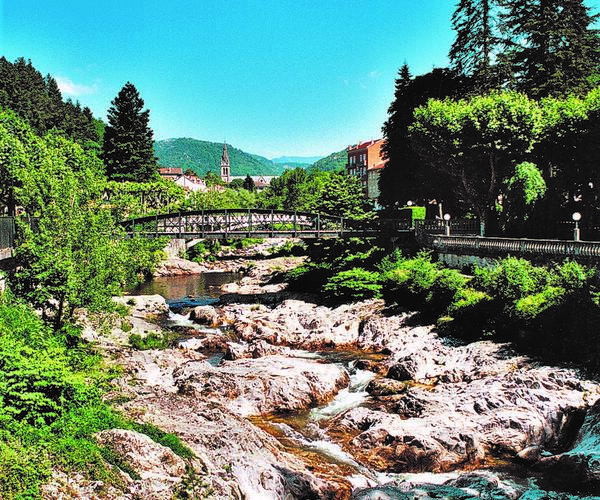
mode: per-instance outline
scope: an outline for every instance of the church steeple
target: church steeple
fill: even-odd
[[[228,184],[231,180],[230,163],[228,152],[227,145],[225,142],[223,146],[223,151],[220,163],[221,179]]]

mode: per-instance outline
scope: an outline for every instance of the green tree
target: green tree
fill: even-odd
[[[116,293],[144,267],[140,263],[151,266],[154,255],[147,259],[149,253],[143,245],[131,246],[130,241],[119,238],[111,214],[101,203],[105,182],[102,164],[96,155],[61,136],[50,134],[43,138],[37,137],[32,130],[10,113],[0,112],[0,155],[8,160],[6,167],[15,184],[15,199],[26,212],[18,220],[18,231],[15,251],[16,271],[9,276],[11,290],[41,311],[45,319],[51,320],[58,328],[68,321],[77,307],[85,307],[93,310],[110,309],[112,295]]]
[[[476,91],[487,91],[499,84],[493,65],[493,57],[499,50],[500,39],[496,22],[495,11],[497,7],[497,0],[460,0],[452,18],[452,26],[456,33],[456,37],[449,52],[449,57],[452,66],[458,73],[472,77],[472,85]]]
[[[308,179],[308,173],[302,168],[298,168],[286,170],[281,176],[273,179],[268,187],[261,193],[259,202],[263,208],[267,208],[289,210],[303,210],[306,206],[307,198],[309,195],[305,188],[305,184]]]
[[[360,180],[356,177],[350,176],[345,172],[338,171],[336,172],[328,172],[321,184],[320,188],[311,202],[307,207],[309,210],[324,214],[356,219],[363,219],[373,217],[374,215],[372,202],[364,197],[363,190]]]
[[[248,173],[247,175],[243,182],[242,187],[248,191],[253,192],[255,191],[255,185],[254,180],[250,176]]]
[[[542,199],[546,192],[546,183],[539,168],[534,164],[530,162],[524,162],[515,166],[514,173],[510,178],[506,180],[504,185],[502,203],[500,207],[501,211],[500,217],[502,226],[503,234],[507,236],[527,236],[527,222],[530,217],[537,202]]]
[[[464,203],[463,210],[472,212],[485,222],[487,233],[497,231],[496,209],[503,192],[504,182],[513,175],[515,165],[527,160],[534,146],[540,141],[543,131],[543,115],[539,105],[522,94],[511,92],[494,92],[489,95],[475,97],[469,100],[450,101],[430,100],[427,105],[415,110],[415,121],[410,129],[412,143],[421,157],[430,168],[429,175],[433,177],[443,175],[452,182],[444,188],[459,194]]]
[[[503,26],[509,35],[507,52],[517,79],[517,89],[533,97],[553,96],[564,96],[570,93],[584,94],[596,84],[600,59],[598,31],[592,27],[598,15],[591,15],[583,0],[504,0]]]
[[[105,129],[103,147],[103,159],[109,179],[119,181],[131,181],[144,182],[156,179],[158,166],[154,151],[153,131],[149,126],[149,110],[143,110],[144,102],[135,86],[128,81],[113,101],[108,111],[108,124]]]
[[[224,186],[225,182],[221,179],[221,177],[210,170],[205,174],[204,180],[207,186]]]
[[[388,118],[383,127],[384,143],[382,148],[384,157],[387,161],[379,180],[380,197],[378,202],[389,210],[405,205],[408,200],[423,204],[433,199],[452,202],[453,194],[444,188],[449,184],[445,174],[434,177],[430,176],[422,160],[418,155],[409,139],[409,127],[414,119],[413,115],[415,108],[426,103],[429,98],[442,99],[456,94],[463,86],[463,80],[447,69],[436,69],[427,74],[413,78],[406,62],[400,69],[396,83],[394,99],[388,110]]]

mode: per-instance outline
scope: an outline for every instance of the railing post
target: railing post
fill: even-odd
[[[178,238],[181,239],[181,232],[182,234],[181,228],[181,224],[182,220],[181,215],[181,211],[179,211],[178,214]]]
[[[158,238],[158,214],[155,214],[155,237]]]
[[[131,235],[134,239],[135,237],[135,218],[133,218],[132,221],[132,229],[131,233],[132,233]]]
[[[201,228],[202,228],[201,232],[202,238],[205,238],[206,228],[206,222],[204,210],[203,208],[201,211]]]
[[[295,209],[293,217],[293,233],[294,237],[296,237],[297,231],[296,225],[297,223],[297,212]]]
[[[249,238],[253,230],[252,223],[252,212],[249,208],[248,211],[248,236]]]
[[[340,236],[342,236],[344,232],[344,218],[342,217],[340,217]]]
[[[317,235],[320,236],[321,227],[320,214],[319,212],[317,215]]]
[[[272,208],[271,211],[271,237],[274,237],[274,212]]]
[[[229,213],[227,209],[225,209],[225,238],[229,237],[228,236],[229,230],[229,225],[230,221],[229,217]]]

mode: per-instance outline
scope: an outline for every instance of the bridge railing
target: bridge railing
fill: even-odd
[[[423,234],[445,234],[448,227],[451,234],[460,235],[478,235],[483,236],[483,227],[479,220],[480,219],[451,219],[448,221],[441,219],[417,219],[415,222],[415,230],[417,237]]]
[[[145,237],[156,237],[162,235],[181,238],[190,237],[218,237],[235,237],[255,235],[274,236],[280,235],[293,236],[334,236],[364,231],[363,227],[343,218],[298,211],[282,211],[263,209],[226,209],[222,210],[208,210],[181,212],[172,214],[163,214],[132,219],[121,223],[127,234]]]
[[[600,242],[559,240],[544,240],[503,238],[468,236],[461,236],[427,235],[423,242],[427,246],[441,253],[458,253],[480,255],[493,255],[502,254],[521,255],[529,257],[534,256],[553,256],[562,258],[569,257],[600,258]]]

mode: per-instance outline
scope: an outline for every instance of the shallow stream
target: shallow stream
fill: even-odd
[[[358,368],[360,360],[371,361],[381,361],[386,356],[358,351],[331,351],[319,352],[293,351],[296,356],[339,365],[348,373],[350,381],[349,386],[341,390],[334,399],[327,404],[294,414],[251,417],[252,422],[279,440],[284,447],[304,460],[311,469],[344,475],[353,486],[367,486],[365,478],[374,484],[383,484],[390,481],[416,479],[433,484],[438,484],[457,476],[459,472],[443,474],[422,473],[390,474],[373,471],[359,463],[328,435],[325,430],[327,422],[348,409],[369,404],[371,397],[366,390],[367,384],[378,375]],[[219,300],[222,285],[240,280],[240,274],[216,272],[197,275],[156,278],[133,289],[128,293],[144,295],[158,294],[164,297],[171,310],[169,321],[170,325],[192,328],[201,332],[212,332],[216,330],[189,321],[186,311],[196,306],[212,304]],[[498,472],[503,469],[515,483],[526,484],[530,473],[525,468],[507,464],[499,464]],[[220,363],[224,352],[209,352],[207,361],[216,366]],[[570,494],[591,494],[572,487]],[[540,484],[543,478],[537,477]],[[580,498],[575,496],[567,498]]]

